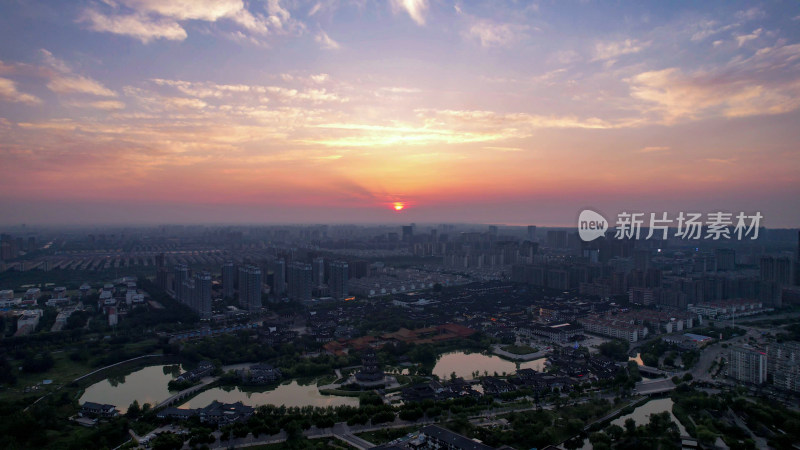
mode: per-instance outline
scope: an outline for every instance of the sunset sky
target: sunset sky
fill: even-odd
[[[386,0],[382,1],[101,0],[69,1],[9,0],[0,7],[0,223],[468,222],[553,225],[572,225],[581,209],[590,207],[612,215],[622,211],[761,211],[766,227],[800,227],[800,2],[631,2]]]

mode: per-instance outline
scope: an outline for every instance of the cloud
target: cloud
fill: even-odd
[[[643,148],[638,151],[640,153],[650,153],[661,152],[665,152],[670,150],[670,147],[666,146],[649,146]]]
[[[634,39],[626,39],[621,41],[605,42],[599,42],[595,44],[594,55],[592,61],[608,60],[616,58],[623,55],[638,53],[651,45],[651,41],[644,42]]]
[[[187,32],[176,21],[164,19],[154,19],[136,14],[109,16],[90,9],[85,11],[79,21],[87,23],[90,30],[98,32],[104,32],[133,37],[146,44],[155,39],[162,39],[182,41],[187,38]]]
[[[580,118],[573,116],[546,116],[521,113],[503,114],[492,111],[478,110],[449,110],[417,109],[416,113],[418,122],[394,122],[387,124],[348,122],[337,122],[321,123],[314,127],[326,130],[319,138],[306,140],[305,142],[334,147],[366,147],[379,146],[457,144],[501,141],[512,138],[521,138],[531,136],[536,129],[549,128],[580,129],[610,129],[636,126],[640,123],[638,119],[611,122],[596,118]],[[516,147],[494,146],[492,150],[511,152],[518,151]]]
[[[739,159],[734,157],[735,158],[720,159],[722,158],[706,158],[702,160],[713,164],[723,164],[728,165],[733,164]]]
[[[76,75],[74,76],[60,76],[54,77],[51,81],[47,83],[47,87],[54,92],[61,94],[77,93],[112,97],[117,96],[113,91],[105,87],[100,83],[87,77]]]
[[[800,80],[775,78],[771,79],[759,77],[760,74],[744,71],[738,72],[698,72],[685,75],[678,67],[641,73],[628,80],[631,85],[631,96],[646,102],[645,110],[659,112],[667,124],[682,118],[694,119],[713,116],[732,117],[781,114],[800,108]]]
[[[85,108],[97,109],[107,111],[112,111],[121,110],[125,108],[125,103],[120,101],[112,100],[102,100],[104,101],[82,102],[78,101],[66,102],[65,105],[70,107]]]
[[[50,79],[46,86],[52,91],[61,94],[85,94],[106,97],[116,97],[116,93],[99,82],[89,77],[73,73],[72,69],[63,61],[55,57],[52,53],[45,49],[41,49],[39,53],[45,62],[53,71],[49,74]]]
[[[289,11],[281,6],[279,0],[267,0],[266,5],[267,15],[249,11],[242,0],[119,0],[106,2],[108,7],[102,11],[96,7],[87,8],[79,20],[88,24],[89,29],[100,32],[106,32],[134,37],[144,43],[148,43],[155,39],[182,40],[187,39],[187,33],[180,22],[199,21],[214,23],[222,20],[226,20],[249,32],[259,35],[266,35],[274,33],[283,33],[304,28],[302,24],[293,20]],[[260,41],[249,38],[239,31],[225,34],[236,39],[258,43]]]
[[[740,48],[749,41],[757,39],[761,35],[762,29],[760,28],[755,30],[751,33],[746,35],[739,35],[735,36],[737,43]]]
[[[746,10],[739,11],[735,14],[736,18],[742,21],[749,21],[758,19],[766,17],[766,13],[762,9],[758,7],[753,7]]]
[[[37,104],[42,103],[41,99],[33,95],[21,92],[17,89],[15,81],[5,78],[0,78],[0,99],[16,103]]]
[[[269,102],[269,96],[283,103],[297,101],[310,101],[314,103],[333,102],[344,103],[348,102],[349,98],[341,96],[337,93],[318,86],[328,81],[328,74],[318,74],[307,77],[295,77],[285,73],[282,77],[285,81],[298,81],[307,86],[302,89],[280,86],[272,86],[233,84],[226,85],[209,82],[196,82],[180,80],[154,79],[150,81],[159,86],[173,88],[183,94],[200,99],[214,99],[223,101],[237,94],[247,94],[246,98],[255,99],[262,103]],[[130,95],[137,96],[142,95],[147,96],[153,94],[134,89],[127,89]]]
[[[524,150],[521,148],[517,147],[513,147],[491,146],[485,146],[481,148],[483,148],[489,150],[497,151],[502,152],[521,152]]]
[[[324,31],[320,31],[315,38],[315,41],[320,44],[321,44],[322,48],[326,49],[335,50],[340,48],[340,44],[334,40]]]
[[[240,0],[121,0],[120,3],[124,4],[130,8],[138,11],[158,14],[163,16],[172,17],[179,20],[184,20],[191,19],[196,20],[215,21],[221,18],[234,16],[244,8],[244,3]]]
[[[496,23],[486,20],[479,20],[469,28],[468,35],[479,40],[483,47],[502,46],[506,46],[518,40],[524,36],[524,32],[528,27],[519,25],[505,23],[501,24]]]
[[[411,19],[419,25],[421,26],[425,24],[425,14],[429,6],[428,0],[391,0],[391,4],[392,10],[396,13],[402,11],[407,12]]]

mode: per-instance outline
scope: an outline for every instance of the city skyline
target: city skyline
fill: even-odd
[[[762,212],[767,228],[795,227],[800,221],[800,155],[796,147],[800,137],[800,10],[797,3],[708,2],[693,4],[646,2],[632,4],[399,1],[380,2],[282,2],[117,0],[104,2],[28,2],[0,6],[0,146],[2,224],[311,223],[459,222],[572,227],[581,209],[592,208],[612,218],[620,211]]]

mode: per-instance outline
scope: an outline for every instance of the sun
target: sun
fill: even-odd
[[[394,202],[393,207],[395,210],[396,211],[400,211],[404,209],[405,208],[405,204],[402,202]]]

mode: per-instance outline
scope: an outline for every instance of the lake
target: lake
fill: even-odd
[[[541,372],[544,371],[547,358],[541,358],[526,362],[516,363],[499,357],[494,355],[487,355],[480,353],[466,353],[461,351],[442,354],[437,361],[432,373],[439,376],[442,379],[449,379],[452,373],[455,372],[457,376],[462,377],[467,380],[473,379],[473,372],[478,370],[482,376],[485,370],[490,376],[496,372],[500,376],[504,372],[509,375],[515,373],[518,368],[530,368]]]
[[[635,421],[637,425],[644,425],[650,422],[649,416],[653,414],[660,413],[665,411],[670,412],[671,420],[676,423],[680,431],[681,435],[687,435],[685,428],[672,413],[673,401],[671,398],[660,398],[649,401],[645,404],[638,407],[630,414],[619,417],[611,422],[624,428],[624,424],[627,419],[631,418]]]
[[[682,436],[688,435],[684,427],[672,413],[673,402],[671,398],[658,398],[650,401],[636,408],[632,413],[620,416],[610,423],[624,428],[624,423],[628,418],[632,418],[637,425],[644,425],[650,422],[649,415],[660,413],[665,411],[670,413],[671,419],[678,427],[679,431]],[[583,444],[582,450],[591,450],[592,446],[587,437]]]
[[[260,392],[243,391],[238,387],[224,389],[220,387],[208,389],[178,407],[184,409],[205,407],[215,400],[225,403],[232,403],[240,401],[249,406],[269,405],[293,407],[315,406],[320,407],[348,405],[353,406],[358,406],[359,402],[357,397],[328,396],[320,393],[315,383],[308,385],[299,385],[295,379],[280,385],[270,391]]]
[[[179,375],[180,371],[174,370],[175,366],[158,365],[146,367],[121,377],[111,377],[89,386],[79,400],[81,404],[87,401],[115,405],[122,414],[126,412],[129,405],[136,399],[140,405],[148,402],[153,406],[171,396],[168,387],[168,383]]]

